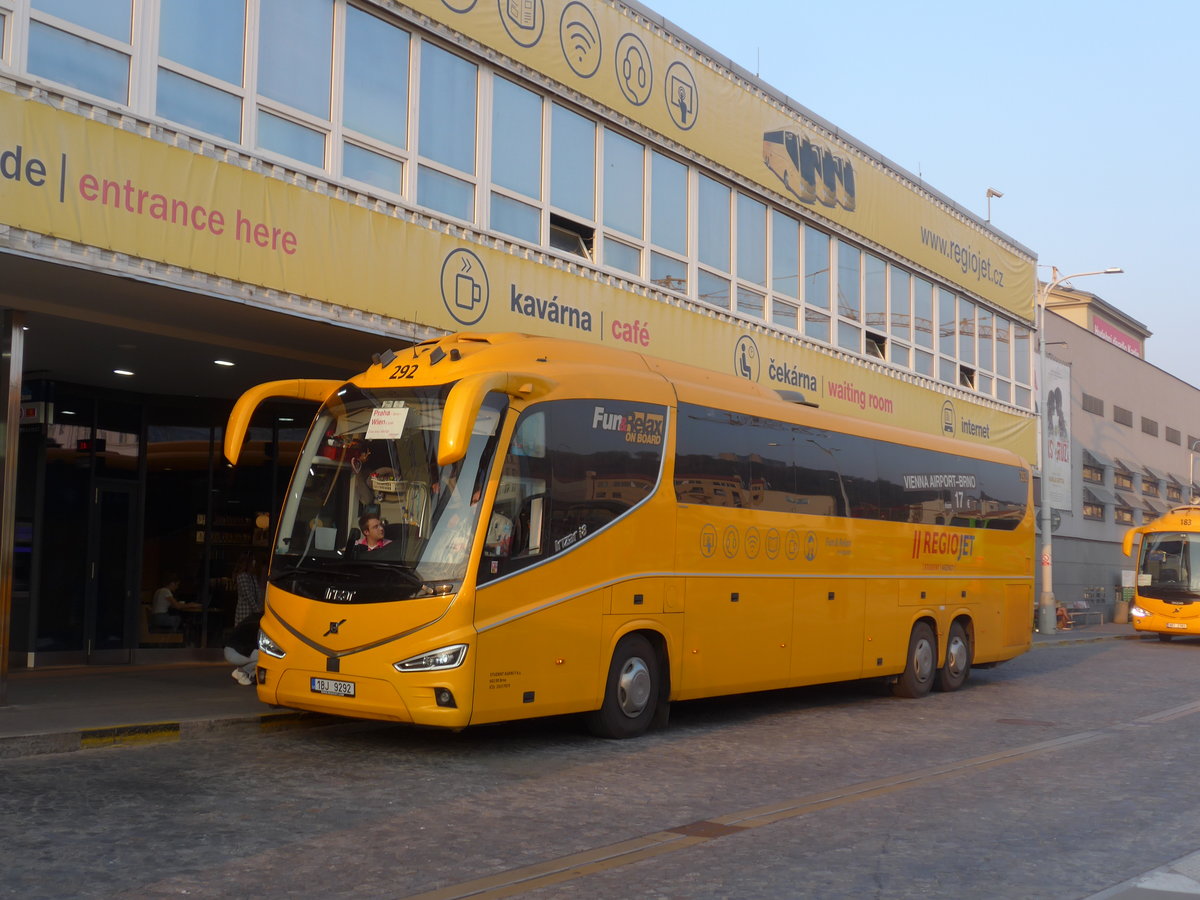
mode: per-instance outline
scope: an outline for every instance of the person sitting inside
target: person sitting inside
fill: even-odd
[[[365,548],[369,552],[386,546],[392,542],[384,536],[384,526],[378,515],[372,514],[365,514],[359,518],[359,527],[363,536],[356,542],[356,546]]]
[[[262,613],[257,610],[237,624],[225,642],[224,653],[225,659],[236,666],[230,674],[241,685],[254,685],[257,660],[259,654],[258,643],[259,625]]]
[[[157,590],[153,596],[151,607],[151,624],[155,627],[171,631],[178,630],[184,612],[199,612],[203,607],[198,603],[182,601],[175,596],[175,591],[179,589],[180,581],[177,575],[170,574],[166,576],[165,585]]]

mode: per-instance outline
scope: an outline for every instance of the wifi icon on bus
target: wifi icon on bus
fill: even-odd
[[[564,8],[560,21],[560,44],[565,60],[574,73],[582,78],[590,78],[598,71],[602,57],[602,44],[599,26],[590,10],[580,0],[573,0]]]

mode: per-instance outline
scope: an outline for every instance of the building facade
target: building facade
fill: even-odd
[[[1052,396],[1047,405],[1047,432],[1055,428],[1061,410],[1069,420],[1069,485],[1067,503],[1051,502],[1056,527],[1052,532],[1054,592],[1058,603],[1083,601],[1110,614],[1122,584],[1122,573],[1134,566],[1120,546],[1128,528],[1147,523],[1170,508],[1191,502],[1200,492],[1194,483],[1193,458],[1200,436],[1200,390],[1147,362],[1144,351],[1151,332],[1142,324],[1089,292],[1059,288],[1049,296],[1044,329],[1050,373],[1057,363],[1065,374],[1061,396],[1069,408],[1062,410],[1053,394],[1053,376],[1047,380]]]
[[[309,410],[275,404],[256,423],[248,463],[231,470],[220,455],[223,421],[234,396],[261,380],[340,376],[364,369],[372,353],[454,330],[520,331],[619,344],[799,392],[833,410],[1036,455],[1032,252],[640,5],[599,0],[409,0],[0,0],[0,283],[10,391],[2,536],[10,549],[7,657],[15,665],[138,659],[191,643],[214,647],[231,624],[231,576],[238,562],[260,562]],[[143,603],[172,575],[205,611],[185,634],[148,632]]]

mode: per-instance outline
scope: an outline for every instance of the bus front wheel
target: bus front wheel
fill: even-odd
[[[918,698],[927,695],[931,689],[936,675],[936,646],[933,631],[927,623],[919,622],[914,625],[910,638],[906,661],[906,667],[893,686],[892,691],[895,696],[906,698]]]
[[[588,716],[588,728],[595,735],[606,738],[621,739],[638,736],[645,732],[654,720],[660,687],[659,660],[649,641],[639,633],[624,636],[618,643],[611,660],[602,707]]]
[[[969,676],[971,665],[971,648],[966,630],[960,622],[954,622],[950,628],[946,648],[946,658],[942,667],[938,670],[936,685],[939,691],[947,692],[956,690],[964,684]]]

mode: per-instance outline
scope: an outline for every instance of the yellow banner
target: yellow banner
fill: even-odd
[[[408,6],[546,75],[782,196],[783,200],[809,209],[1025,319],[1032,320],[1035,300],[1035,260],[883,168],[879,162],[803,119],[663,37],[637,17],[595,0],[407,0]]]
[[[1029,460],[1036,446],[1032,419],[946,396],[807,348],[717,313],[696,313],[553,266],[461,240],[445,234],[31,101],[0,93],[0,222],[6,225],[446,330],[516,331],[607,343],[742,376],[773,387],[797,390],[824,407],[863,418],[1013,449]]]

